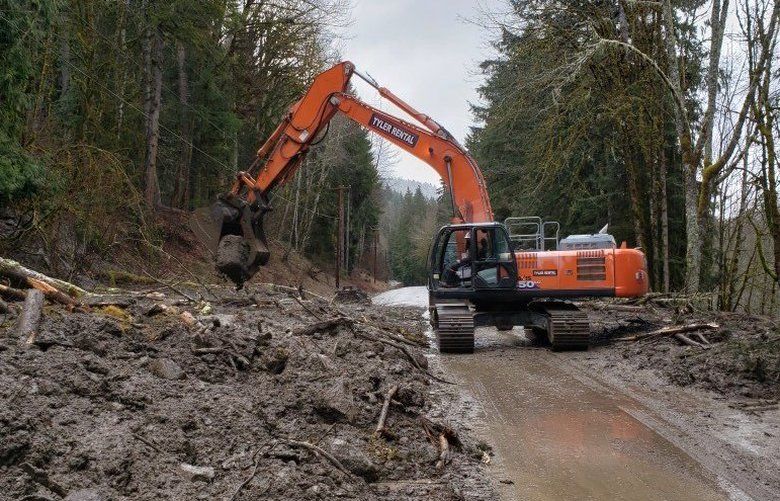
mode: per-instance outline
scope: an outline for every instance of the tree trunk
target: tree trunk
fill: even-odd
[[[157,159],[159,140],[159,124],[161,107],[162,87],[163,39],[161,27],[148,27],[144,42],[147,46],[144,51],[148,53],[148,61],[145,97],[146,123],[146,151],[144,165],[144,197],[147,204],[153,209],[159,206],[161,201],[160,189],[157,168]]]
[[[654,291],[662,290],[662,275],[660,263],[662,254],[659,233],[659,212],[658,208],[659,202],[659,184],[658,180],[659,158],[656,153],[650,169],[650,190],[648,199],[650,216],[650,238],[648,251],[652,256],[650,263],[650,272],[652,279],[650,282]]]
[[[688,293],[699,292],[702,261],[702,244],[701,227],[698,217],[699,183],[696,178],[697,168],[684,164],[683,168],[685,200],[685,210],[687,242],[686,251],[686,266],[685,289]]]
[[[126,21],[130,0],[125,0],[122,4],[119,25],[119,44],[121,55],[123,59],[122,64],[121,76],[119,84],[118,94],[117,129],[117,138],[120,137],[124,121],[125,103],[124,98],[128,76],[128,64],[126,34]]]
[[[667,187],[667,160],[665,151],[662,147],[660,154],[659,174],[660,190],[660,211],[661,233],[661,254],[663,262],[663,290],[666,294],[670,292],[669,242],[668,196]]]
[[[181,115],[181,134],[184,141],[183,148],[179,161],[172,200],[172,206],[184,209],[189,208],[190,190],[191,164],[193,147],[191,133],[192,128],[189,98],[188,78],[186,68],[186,50],[184,44],[177,40],[178,91]]]

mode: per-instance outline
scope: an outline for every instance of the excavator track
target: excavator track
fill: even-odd
[[[589,346],[590,332],[589,320],[587,314],[570,303],[546,302],[535,304],[535,308],[547,314],[548,320],[547,334],[551,347],[554,351],[575,350],[587,350]]]
[[[473,353],[474,349],[474,334],[475,328],[473,314],[467,305],[440,305],[436,307],[436,316],[435,331],[439,347],[440,353]]]

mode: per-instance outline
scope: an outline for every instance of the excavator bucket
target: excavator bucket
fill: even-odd
[[[258,271],[261,266],[267,264],[270,255],[263,227],[264,215],[271,210],[266,200],[260,198],[251,204],[232,194],[220,195],[218,201],[210,207],[196,209],[190,217],[190,226],[193,232],[215,257],[217,271],[226,276],[239,288]]]

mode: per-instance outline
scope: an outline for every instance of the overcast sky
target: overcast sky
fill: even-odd
[[[340,51],[343,58],[352,61],[358,69],[371,74],[378,82],[419,110],[431,116],[446,128],[460,141],[464,140],[473,121],[468,103],[478,101],[476,90],[482,79],[478,72],[478,63],[491,55],[488,43],[491,35],[469,21],[479,19],[484,9],[492,9],[500,4],[500,0],[353,0],[352,24],[345,30],[347,39],[342,42]],[[440,179],[428,165],[403,151],[389,175],[435,183]],[[381,100],[373,89],[358,78],[353,78],[361,98],[370,104],[395,113],[397,109],[385,100]]]

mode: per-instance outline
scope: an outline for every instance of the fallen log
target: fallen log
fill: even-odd
[[[28,347],[34,343],[41,317],[45,297],[43,293],[36,289],[30,289],[27,293],[18,325],[19,346],[24,348]]]
[[[720,328],[719,324],[710,323],[708,324],[693,324],[684,326],[670,327],[660,329],[647,333],[638,334],[633,336],[612,339],[614,341],[635,341],[650,338],[664,336],[671,336],[677,334],[681,334],[703,330],[715,330]]]
[[[70,307],[75,307],[80,306],[80,303],[71,297],[45,282],[39,280],[34,278],[28,277],[26,280],[30,286],[42,292],[46,298],[53,302],[57,302]]]
[[[0,295],[7,299],[10,299],[18,301],[24,301],[26,297],[26,291],[0,284]]]
[[[378,437],[384,434],[385,430],[385,425],[389,410],[391,400],[399,389],[399,385],[394,385],[388,392],[385,397],[382,409],[378,423],[374,433],[374,436]]]
[[[63,291],[73,297],[89,296],[87,291],[69,282],[47,276],[43,274],[25,267],[13,260],[0,257],[0,275],[2,275],[19,280],[24,280],[31,278],[44,282],[59,290]]]

